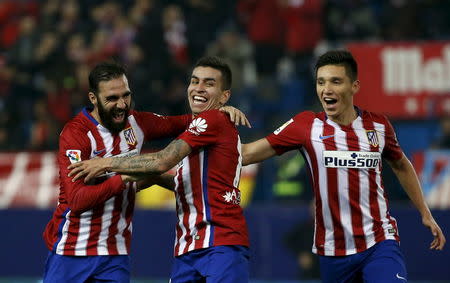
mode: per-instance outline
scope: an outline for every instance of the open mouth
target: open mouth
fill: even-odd
[[[337,103],[337,99],[332,98],[328,97],[326,97],[322,100],[324,101],[326,105],[331,106],[335,105]]]
[[[120,122],[124,121],[125,117],[125,112],[123,111],[119,111],[121,112],[114,112],[112,116],[114,121],[116,122]]]
[[[202,104],[207,102],[208,101],[207,98],[201,96],[195,95],[193,97],[193,103],[196,104]]]

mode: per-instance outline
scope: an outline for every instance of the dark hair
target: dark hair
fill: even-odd
[[[99,83],[102,81],[107,81],[123,76],[121,75],[126,75],[126,71],[123,66],[115,62],[103,62],[96,65],[90,73],[89,76],[89,91],[97,95],[98,91]]]
[[[327,65],[335,65],[344,66],[347,76],[353,81],[357,80],[358,74],[357,63],[352,55],[349,51],[343,50],[333,50],[325,53],[319,57],[316,63],[315,68],[315,74],[317,78],[317,72],[320,67]]]
[[[214,56],[206,56],[198,60],[194,67],[194,69],[198,67],[210,67],[214,69],[216,69],[220,71],[222,76],[222,90],[228,90],[231,88],[232,80],[232,74],[231,70],[229,66],[225,61],[218,57]]]

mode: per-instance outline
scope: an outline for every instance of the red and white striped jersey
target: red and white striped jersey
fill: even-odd
[[[176,226],[176,238],[174,252],[176,257],[192,250],[221,245],[249,245],[246,223],[240,203],[240,192],[238,188],[242,164],[241,147],[240,139],[236,128],[227,115],[217,110],[212,110],[200,113],[191,123],[188,129],[178,137],[188,143],[193,151],[180,162],[175,179],[175,186],[178,222]]]
[[[357,109],[358,117],[349,126],[342,126],[328,119],[325,113],[301,112],[271,134],[266,137],[278,155],[295,148],[300,151],[309,165],[316,203],[315,218],[315,232],[313,248],[313,252],[321,255],[332,256],[339,256],[348,255],[364,251],[378,242],[388,239],[399,240],[396,220],[389,214],[388,201],[381,176],[382,165],[381,158],[385,158],[389,160],[399,160],[403,154],[398,143],[393,128],[385,116]]]
[[[52,218],[45,229],[43,236],[48,248],[58,254],[79,256],[94,255],[121,255],[129,253],[132,228],[132,219],[135,197],[135,187],[134,183],[123,184],[120,175],[98,178],[94,184],[86,185],[81,179],[74,182],[67,176],[69,172],[67,168],[71,163],[96,157],[127,156],[139,154],[144,141],[160,138],[176,136],[184,131],[191,119],[190,115],[166,117],[144,112],[130,111],[126,127],[119,134],[113,135],[93,118],[86,108],[66,124],[60,136],[59,144],[58,161],[60,173],[60,190],[58,204]]]

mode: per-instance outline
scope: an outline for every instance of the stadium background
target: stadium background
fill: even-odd
[[[54,158],[59,132],[66,121],[87,105],[87,78],[90,67],[110,57],[127,64],[136,109],[169,115],[186,113],[185,92],[191,65],[203,54],[223,56],[232,66],[234,78],[231,104],[245,112],[253,125],[252,129],[239,128],[244,143],[264,136],[275,129],[296,113],[307,109],[320,110],[314,90],[312,64],[318,55],[331,48],[349,48],[359,62],[362,90],[354,97],[357,105],[389,116],[396,130],[400,143],[418,171],[428,200],[437,220],[449,239],[450,223],[450,18],[450,0],[227,0],[180,0],[176,1],[150,0],[98,1],[76,0],[2,0],[0,6],[0,221],[2,228],[0,235],[0,282],[36,282],[41,276],[47,252],[42,241],[41,234],[56,202],[58,174]],[[285,282],[315,278],[298,264],[300,254],[309,251],[311,245],[309,207],[311,196],[304,163],[299,154],[289,154],[245,169],[241,185],[252,245],[251,281]],[[153,188],[140,194],[135,215],[132,260],[134,281],[139,282],[165,281],[170,270],[175,219],[172,196],[162,189]],[[385,184],[390,197],[391,211],[398,221],[410,279],[415,282],[450,282],[450,250],[448,246],[441,253],[426,250],[432,238],[386,165]],[[167,141],[147,144],[146,151],[161,148]]]

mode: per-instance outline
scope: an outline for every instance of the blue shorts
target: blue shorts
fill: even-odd
[[[399,243],[394,240],[385,240],[362,252],[347,256],[320,256],[320,265],[322,281],[325,282],[364,282],[373,283],[378,282],[387,283],[391,282],[402,283],[407,282],[407,272],[403,255],[400,250]]]
[[[192,251],[175,258],[171,276],[171,283],[194,282],[214,282],[247,283],[249,280],[249,249],[243,246],[232,245],[228,246],[218,246]]]
[[[88,282],[105,282],[130,283],[130,264],[128,255],[100,256],[63,256],[50,251],[46,262],[43,283],[58,283],[63,282],[67,283]]]

